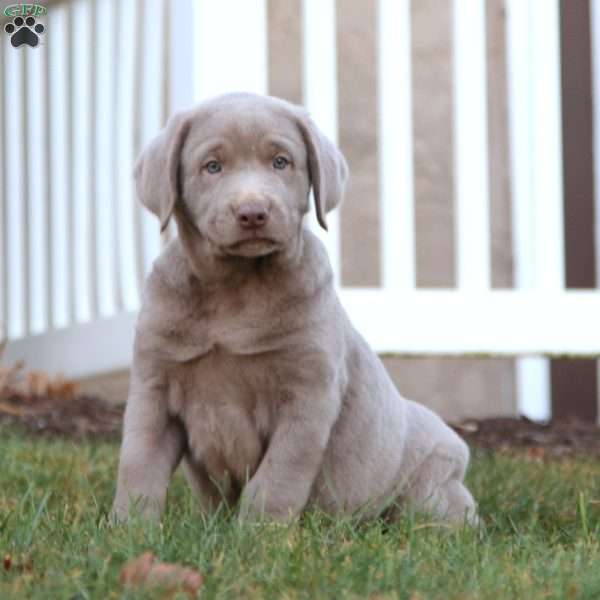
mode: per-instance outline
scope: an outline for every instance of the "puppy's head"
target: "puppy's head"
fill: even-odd
[[[325,214],[341,202],[347,175],[347,166],[342,154],[318,129],[303,110],[282,100],[250,94],[230,94],[207,101],[194,110],[173,116],[163,130],[141,154],[134,171],[138,195],[142,203],[159,217],[163,230],[174,212],[209,242],[210,248],[217,254],[250,257],[263,256],[283,249],[299,235],[302,218],[309,208],[309,192],[312,185],[317,217],[322,227],[327,228]]]

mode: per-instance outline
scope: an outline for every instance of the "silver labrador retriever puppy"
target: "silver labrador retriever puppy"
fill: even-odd
[[[142,154],[135,168],[137,191],[142,203],[160,218],[163,229],[173,216],[180,234],[163,250],[147,280],[137,326],[130,393],[126,409],[114,514],[124,519],[133,506],[150,516],[160,515],[173,471],[182,460],[186,475],[206,511],[223,502],[240,502],[241,517],[289,519],[312,505],[334,514],[362,511],[363,516],[375,515],[406,502],[450,521],[476,521],[473,498],[462,482],[470,455],[466,444],[430,410],[400,396],[379,359],[350,322],[335,293],[330,265],[323,245],[303,225],[312,186],[318,220],[326,228],[326,214],[341,202],[348,171],[343,156],[312,122],[304,110],[279,99],[239,93],[213,98],[191,111],[177,114]]]

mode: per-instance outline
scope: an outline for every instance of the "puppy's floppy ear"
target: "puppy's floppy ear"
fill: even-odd
[[[170,118],[166,126],[143,151],[137,160],[134,169],[134,176],[138,198],[142,204],[158,217],[160,221],[161,233],[166,228],[181,193],[181,186],[179,178],[181,152],[191,126],[191,122],[186,113],[179,113]]]
[[[335,145],[322,133],[308,116],[304,114],[299,117],[299,126],[307,150],[308,166],[314,196],[317,219],[320,225],[327,231],[327,225],[325,215],[339,205],[342,200],[344,191],[348,176],[348,168],[345,158]]]

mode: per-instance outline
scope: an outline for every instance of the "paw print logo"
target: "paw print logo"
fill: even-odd
[[[25,18],[18,16],[13,19],[12,23],[7,23],[4,28],[6,33],[10,35],[11,44],[15,48],[27,43],[30,47],[36,47],[39,42],[39,36],[44,33],[45,29],[44,25],[36,22],[36,20],[32,15]]]

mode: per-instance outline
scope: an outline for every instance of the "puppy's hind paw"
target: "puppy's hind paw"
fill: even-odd
[[[471,494],[462,482],[455,480],[451,480],[444,485],[440,490],[441,494],[445,496],[446,516],[447,520],[459,524],[469,525],[476,528],[480,526],[480,519],[477,513],[475,502]]]

